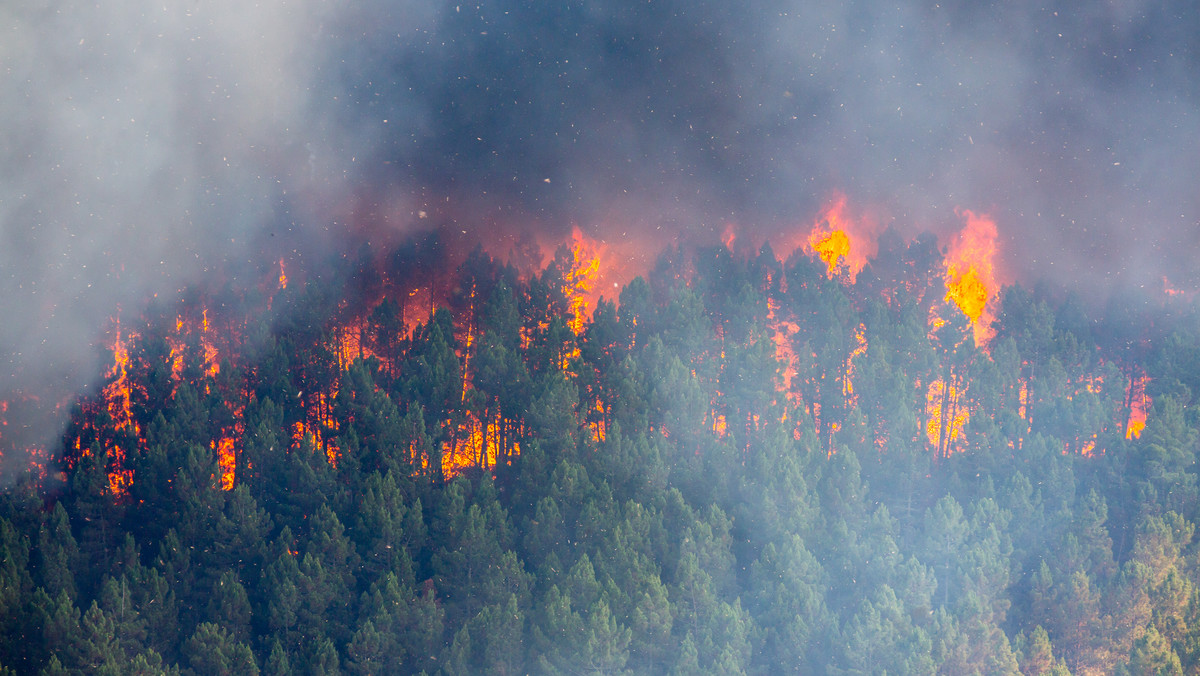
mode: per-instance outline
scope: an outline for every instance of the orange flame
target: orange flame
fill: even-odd
[[[791,337],[800,331],[799,326],[796,322],[777,318],[778,304],[776,300],[768,298],[768,321],[771,328],[771,339],[775,346],[775,357],[782,364],[782,368],[777,389],[786,393],[794,405],[799,405],[798,396],[792,389],[793,380],[798,373],[799,359],[794,350]]]
[[[567,298],[571,309],[571,317],[568,323],[571,329],[576,335],[580,335],[590,307],[594,307],[596,300],[593,296],[596,281],[599,275],[601,259],[607,247],[603,243],[584,235],[577,226],[573,228],[571,249],[573,260],[572,268],[564,272],[564,294]]]
[[[727,422],[725,414],[721,413],[713,414],[712,421],[713,424],[712,429],[713,433],[719,437],[725,437],[727,430]]]
[[[217,453],[220,476],[220,488],[227,491],[233,488],[234,484],[236,460],[234,452],[234,439],[230,437],[224,437],[219,440],[212,441],[212,447]]]
[[[589,423],[590,428],[591,426],[593,440],[599,443],[605,441],[607,434],[606,411],[603,401],[597,399],[593,408],[595,415],[595,420]]]
[[[961,390],[953,385],[947,387],[944,381],[938,379],[931,383],[926,396],[926,412],[927,416],[926,431],[929,443],[937,452],[939,456],[945,456],[956,450],[961,442],[965,426],[969,418],[969,412],[966,407],[961,405]]]
[[[861,220],[851,220],[847,215],[847,197],[839,194],[827,205],[819,219],[814,225],[806,243],[806,251],[822,260],[826,265],[829,278],[842,275],[852,284],[857,275],[867,263],[869,255],[873,254],[871,242],[866,235],[864,224]]]
[[[1027,378],[1019,378],[1018,405],[1018,416],[1024,420],[1028,420],[1029,390],[1029,383]]]
[[[219,354],[217,349],[208,335],[210,327],[210,322],[208,314],[208,309],[202,307],[202,326],[201,345],[204,351],[204,371],[206,376],[215,377],[220,371]]]
[[[991,326],[994,319],[994,308],[989,306],[989,300],[998,292],[993,261],[996,251],[997,230],[995,221],[985,215],[978,215],[968,210],[963,211],[967,224],[950,246],[945,259],[946,269],[945,281],[947,289],[945,300],[953,303],[972,321],[976,344],[982,346],[987,344],[994,332]]]
[[[113,318],[116,330],[114,341],[112,346],[114,361],[106,376],[113,379],[103,392],[108,409],[115,426],[119,428],[128,425],[132,421],[131,400],[131,386],[128,380],[128,372],[130,364],[130,353],[125,339],[123,339],[119,318]]]
[[[854,405],[858,402],[855,394],[852,380],[855,372],[855,367],[854,360],[867,352],[866,329],[865,325],[860,323],[855,332],[855,338],[856,344],[854,348],[847,357],[845,372],[843,383],[843,394],[847,399],[847,404]]]
[[[184,320],[182,314],[177,316],[175,331],[172,336],[167,337],[167,341],[170,348],[170,357],[172,377],[177,382],[182,376],[184,363],[183,358],[184,348],[182,340],[178,337],[182,334],[184,326]]]
[[[211,377],[215,377],[219,373],[220,367],[218,350],[208,339],[202,339],[202,344],[205,354],[205,374]]]
[[[453,439],[444,443],[442,450],[442,469],[447,477],[453,476],[470,467],[490,468],[495,466],[500,456],[500,444],[499,440],[500,428],[504,424],[498,413],[488,419],[482,420],[473,412],[469,412]]]
[[[282,290],[287,288],[288,277],[286,276],[284,259],[280,257],[279,264],[278,289]]]
[[[128,344],[122,334],[119,317],[113,319],[115,327],[115,338],[112,346],[114,362],[105,377],[113,379],[102,392],[106,409],[111,417],[113,428],[118,429],[133,427],[137,431],[133,421],[132,410],[132,385],[129,380],[130,355]],[[110,462],[110,469],[108,473],[110,489],[114,496],[123,496],[127,492],[132,479],[132,471],[125,468],[125,450],[115,445],[109,450]]]
[[[1126,427],[1126,439],[1131,440],[1139,437],[1145,428],[1149,410],[1152,402],[1150,398],[1146,393],[1146,386],[1150,379],[1144,374],[1132,377],[1126,389],[1126,399],[1129,410],[1129,415]]]
[[[835,230],[823,232],[819,229],[814,229],[808,243],[815,253],[826,265],[828,269],[828,274],[831,278],[836,274],[843,258],[848,260],[851,250],[849,238],[843,230]]]
[[[734,225],[731,223],[726,225],[722,233],[721,238],[722,244],[732,252],[734,249],[734,245],[737,239],[737,234]]]
[[[302,421],[292,424],[292,442],[296,445],[303,443],[306,438],[310,439],[317,450],[324,453],[331,466],[336,468],[341,452],[339,448],[325,438],[326,431],[321,424],[309,425]]]
[[[1080,454],[1084,457],[1094,457],[1097,455],[1096,446],[1096,440],[1094,436],[1090,439],[1089,439],[1083,443],[1080,449]]]

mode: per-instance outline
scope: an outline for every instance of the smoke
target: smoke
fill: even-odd
[[[65,9],[50,3],[20,3],[0,10],[0,115],[5,163],[0,170],[0,343],[8,358],[0,393],[33,392],[54,402],[95,380],[109,319],[213,278],[252,279],[281,254],[295,265],[432,223],[466,235],[564,233],[574,224],[604,238],[715,238],[729,222],[763,236],[805,226],[833,190],[884,211],[905,233],[956,228],[958,207],[991,214],[1001,230],[1002,270],[1025,283],[1043,279],[1085,292],[1124,283],[1200,287],[1190,256],[1200,242],[1200,196],[1191,184],[1200,166],[1197,70],[1200,17],[1182,2],[1034,3],[727,2],[723,1],[423,3],[419,2],[159,3],[121,0]],[[37,426],[44,444],[58,432]]]
[[[0,300],[3,306],[0,341],[8,366],[0,370],[0,398],[39,402],[43,414],[12,420],[2,433],[8,443],[50,445],[60,430],[62,401],[99,377],[106,330],[123,309],[136,316],[153,297],[168,298],[223,271],[235,275],[262,252],[260,242],[275,230],[293,231],[308,224],[292,223],[298,195],[328,179],[307,164],[309,139],[327,140],[311,111],[309,76],[320,56],[308,50],[322,19],[320,8],[297,3],[279,7],[232,2],[174,3],[121,0],[61,7],[54,3],[10,3],[1,11],[0,98],[4,164],[0,167]]]

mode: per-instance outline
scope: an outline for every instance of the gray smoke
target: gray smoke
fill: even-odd
[[[160,3],[120,0],[69,9],[38,2],[0,8],[0,101],[5,165],[0,170],[0,341],[8,358],[3,390],[71,393],[97,378],[104,326],[119,309],[135,313],[155,294],[169,297],[216,275],[255,274],[282,253],[298,261],[417,226],[419,212],[458,231],[503,227],[565,233],[572,223],[605,237],[654,229],[685,237],[712,235],[731,222],[764,236],[807,225],[833,189],[881,210],[905,232],[954,230],[956,207],[990,213],[998,221],[1009,275],[1028,284],[1041,278],[1085,293],[1119,284],[1200,286],[1190,255],[1200,243],[1200,195],[1192,185],[1200,162],[1199,14],[1184,2],[1027,3],[850,1],[830,3],[651,0],[644,2],[436,2]]]
[[[306,197],[339,182],[335,138],[313,113],[312,73],[324,56],[314,49],[326,8],[318,3],[252,4],[231,1],[170,3],[118,0],[104,3],[8,3],[0,12],[0,115],[4,160],[0,170],[0,348],[8,358],[0,373],[0,397],[48,415],[11,419],[1,435],[20,444],[52,444],[61,429],[61,404],[100,376],[107,329],[122,311],[137,316],[153,298],[170,299],[189,286],[251,267],[267,234],[315,230],[316,220],[296,222],[296,211],[321,216]]]
[[[1196,286],[1199,281],[1187,255],[1200,243],[1200,200],[1191,185],[1199,160],[1196,72],[1200,17],[1183,2],[1008,3],[744,3],[656,0],[643,3],[481,3],[443,7],[431,23],[414,32],[394,23],[374,32],[345,31],[334,53],[351,53],[332,88],[341,92],[338,120],[372,139],[371,166],[431,209],[445,203],[469,206],[452,214],[469,226],[509,217],[546,230],[576,222],[605,234],[667,225],[672,232],[718,231],[730,221],[763,235],[805,226],[834,189],[848,192],[851,202],[881,208],[902,230],[947,233],[961,226],[955,208],[990,213],[999,222],[1009,278],[1029,283],[1041,279],[1086,292],[1123,284]]]

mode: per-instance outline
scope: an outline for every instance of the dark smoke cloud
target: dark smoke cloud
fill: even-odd
[[[0,342],[8,358],[0,390],[71,392],[96,379],[104,326],[120,307],[135,312],[153,295],[172,296],[217,274],[252,277],[279,254],[297,260],[427,224],[454,225],[454,232],[504,228],[564,232],[572,223],[609,238],[629,232],[704,238],[732,223],[763,235],[806,225],[833,190],[845,191],[853,202],[881,207],[906,232],[955,228],[955,207],[990,212],[999,222],[1009,273],[1025,283],[1043,278],[1083,291],[1124,283],[1200,285],[1190,259],[1200,241],[1198,73],[1200,15],[1184,2],[1024,3],[722,2],[655,0],[640,2],[419,2],[157,3],[119,0],[87,6],[22,3],[0,10],[0,105],[4,158],[0,174]]]
[[[444,7],[429,32],[380,31],[365,36],[370,59],[353,62],[343,73],[347,123],[369,126],[379,140],[372,159],[388,162],[396,183],[428,192],[431,204],[444,198],[512,210],[547,227],[627,220],[636,227],[673,221],[681,228],[720,228],[727,220],[766,231],[809,222],[817,205],[837,188],[863,203],[882,205],[908,230],[956,227],[955,207],[991,212],[1000,224],[1014,278],[1029,281],[1042,277],[1086,289],[1124,278],[1197,283],[1186,253],[1195,250],[1200,210],[1192,178],[1199,162],[1196,76],[1200,16],[1182,2],[1030,3],[746,3],[657,0],[639,3],[481,3]]]

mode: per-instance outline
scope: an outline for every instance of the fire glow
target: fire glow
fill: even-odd
[[[997,234],[996,223],[990,218],[964,209],[961,214],[966,218],[966,225],[950,245],[945,259],[946,271],[947,302],[952,302],[972,321],[976,344],[982,346],[987,344],[994,332],[991,326],[994,320],[994,303],[990,302],[998,290],[994,268]]]
[[[848,282],[852,283],[874,253],[875,246],[872,238],[867,235],[863,219],[850,219],[847,214],[847,196],[839,194],[827,206],[809,234],[805,247],[808,252],[821,260],[826,265],[828,278],[844,276]]]
[[[1126,426],[1125,439],[1130,440],[1140,437],[1145,428],[1151,403],[1150,397],[1146,393],[1146,389],[1149,379],[1143,372],[1132,377],[1126,388],[1126,400],[1129,411],[1129,416]]]
[[[395,303],[405,345],[432,321],[436,308],[453,306],[454,338],[462,381],[458,395],[461,414],[443,419],[441,448],[410,449],[419,466],[429,467],[439,454],[442,474],[449,477],[470,468],[490,470],[519,452],[526,433],[524,419],[508,419],[495,407],[483,404],[474,384],[483,331],[476,323],[482,300],[474,283],[410,279],[396,282],[370,298],[341,301],[322,338],[340,374],[364,359],[394,377],[400,356],[379,353],[370,337],[372,314],[388,299]],[[869,347],[869,328],[861,322],[840,328],[841,362],[832,373],[813,373],[818,356],[801,310],[786,303],[789,280],[782,276],[783,260],[773,261],[779,267],[759,281],[765,301],[766,334],[778,365],[775,381],[775,421],[755,412],[734,421],[719,392],[703,423],[718,437],[761,429],[764,424],[786,424],[795,438],[815,432],[818,446],[828,453],[836,452],[835,438],[850,428],[838,418],[860,406],[856,382]],[[613,244],[591,237],[575,226],[566,240],[540,243],[540,266],[518,272],[522,286],[538,275],[551,282],[557,298],[540,320],[520,326],[521,351],[531,349],[557,311],[571,334],[553,363],[568,379],[579,380],[580,349],[600,298],[619,289],[642,270],[630,243]],[[963,210],[964,227],[945,248],[944,267],[928,271],[931,279],[942,277],[946,290],[944,302],[928,305],[928,340],[936,341],[952,305],[971,321],[958,340],[971,335],[977,348],[985,348],[992,335],[998,289],[994,259],[997,253],[997,228],[993,219]],[[879,248],[863,218],[851,218],[844,195],[831,201],[806,236],[803,252],[824,266],[819,275],[841,285],[851,300],[873,287],[855,282]],[[167,336],[171,378],[176,388],[189,375],[203,379],[200,389],[208,395],[222,373],[222,359],[234,359],[232,373],[238,373],[239,329],[230,330],[202,304],[178,313]],[[919,385],[915,396],[922,400],[919,441],[938,459],[966,450],[973,404],[963,374],[949,372]],[[141,334],[113,319],[112,362],[99,403],[117,428],[129,430],[129,438],[145,443],[132,411],[138,384],[131,381],[131,350],[136,350]],[[342,376],[337,375],[325,392],[305,388],[299,397],[304,419],[289,424],[290,448],[311,443],[335,468],[341,459],[339,428],[334,413]],[[229,407],[233,420],[204,442],[216,460],[215,484],[228,491],[237,482],[246,393]],[[605,443],[612,402],[601,392],[582,387],[577,415],[590,426],[592,443]],[[1126,393],[1125,438],[1136,439],[1144,428],[1149,407],[1145,374],[1131,378]],[[110,486],[115,496],[127,495],[133,476],[125,461],[130,450],[114,443],[107,446]],[[289,281],[283,259],[262,286],[304,289],[303,273]],[[865,439],[872,432],[855,432],[853,436],[886,453],[888,432],[876,430],[874,440]],[[1031,409],[1029,383],[1020,381],[1019,417],[1027,421]],[[1097,454],[1095,434],[1070,446],[1084,455]],[[737,235],[729,225],[720,238],[729,253]],[[74,441],[77,455],[86,455],[90,441]],[[724,370],[726,350],[709,355]],[[275,294],[264,298],[269,308]],[[666,425],[655,426],[665,435]]]

